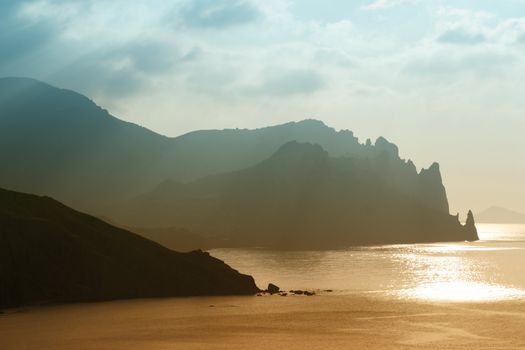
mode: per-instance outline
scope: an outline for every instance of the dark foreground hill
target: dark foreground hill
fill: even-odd
[[[132,233],[112,226],[100,220],[73,210],[50,198],[9,191],[0,189],[0,308],[15,307],[21,305],[38,303],[104,300],[122,298],[237,294],[252,294],[258,290],[252,277],[240,274],[221,261],[201,251],[182,253],[172,251]]]
[[[239,171],[211,176],[186,184],[167,181],[154,191],[138,197],[122,208],[119,220],[140,227],[163,226],[168,227],[176,225],[193,231],[206,233],[227,246],[268,246],[276,248],[338,248],[351,245],[474,240],[478,238],[471,212],[465,226],[461,225],[457,217],[449,215],[448,211],[441,207],[439,201],[428,203],[428,183],[441,184],[441,178],[437,164],[418,174],[413,164],[403,163],[393,154],[384,153],[372,158],[331,157],[318,145],[291,142],[282,147],[268,159],[252,167]],[[401,176],[409,181],[395,180]]]

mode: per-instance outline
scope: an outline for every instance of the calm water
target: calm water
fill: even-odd
[[[525,225],[508,225],[478,224],[478,232],[481,240],[477,242],[399,245],[378,246],[329,251],[286,252],[257,249],[212,249],[211,254],[223,260],[240,271],[253,275],[260,288],[272,282],[284,289],[307,289],[322,290],[331,289],[340,294],[365,293],[397,297],[401,298],[450,301],[477,301],[525,298]]]

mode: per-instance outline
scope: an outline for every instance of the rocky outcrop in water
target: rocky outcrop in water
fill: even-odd
[[[474,216],[472,211],[470,210],[469,210],[466,221],[465,225],[465,229],[468,233],[469,236],[474,237],[478,237],[477,228],[476,228]]]

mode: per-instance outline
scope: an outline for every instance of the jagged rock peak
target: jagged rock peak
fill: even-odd
[[[427,169],[422,169],[420,173],[420,175],[421,175],[428,178],[434,178],[440,182],[442,182],[442,180],[439,163],[435,162]]]
[[[434,172],[440,172],[440,167],[439,163],[435,162],[428,168],[429,171]]]
[[[411,170],[417,173],[417,169],[415,165],[411,159],[410,159],[406,161],[406,163]]]
[[[399,151],[398,147],[394,144],[390,142],[383,137],[379,137],[376,141],[375,143],[375,147],[379,150],[385,151],[395,157],[399,157]]]
[[[475,227],[475,221],[474,216],[472,210],[469,210],[467,215],[466,224],[464,224],[468,227]]]
[[[467,239],[470,241],[474,241],[479,240],[479,238],[475,222],[474,216],[471,210],[469,210],[466,221],[464,227],[466,231],[469,238]]]

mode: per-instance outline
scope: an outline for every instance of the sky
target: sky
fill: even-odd
[[[269,0],[261,1],[239,0],[112,0],[0,0],[0,76],[21,76],[34,78],[83,93],[118,117],[144,126],[164,135],[175,136],[198,129],[253,128],[309,118],[318,119],[337,129],[351,129],[362,141],[382,135],[399,146],[403,158],[412,159],[418,167],[427,167],[434,161],[439,161],[453,212],[479,211],[495,204],[525,212],[525,0],[357,0]]]

